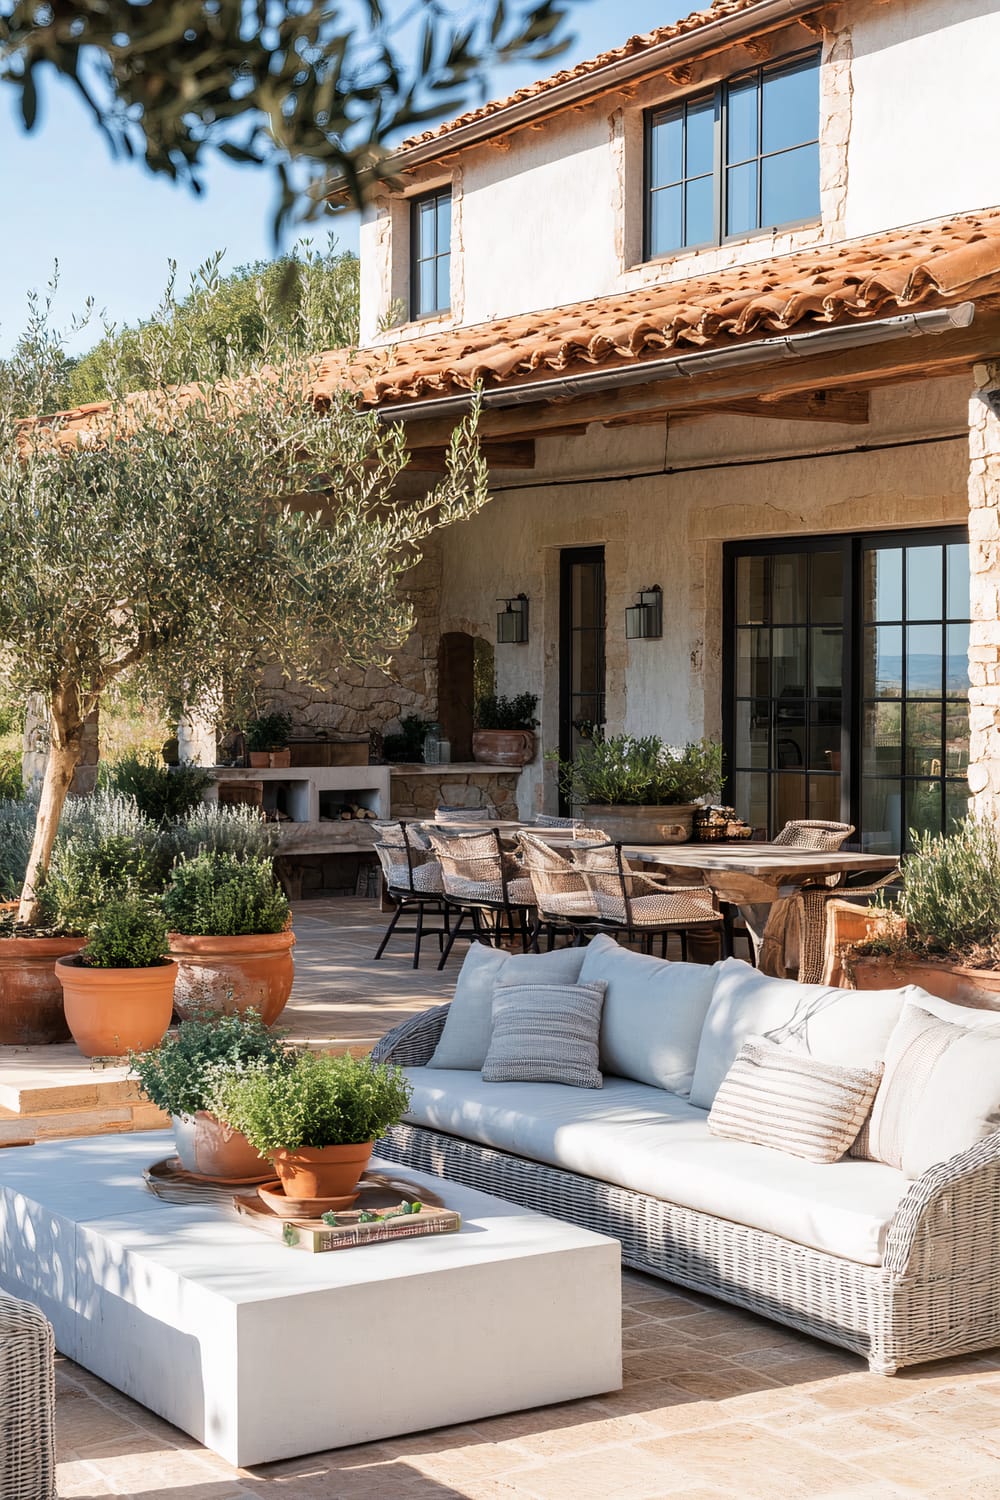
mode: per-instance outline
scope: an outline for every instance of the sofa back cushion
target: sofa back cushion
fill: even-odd
[[[883,1060],[888,1040],[905,1002],[916,990],[852,991],[779,979],[761,973],[741,960],[728,959],[718,965],[714,990],[701,1036],[690,1097],[693,1104],[710,1110],[719,1087],[745,1041],[755,1035],[809,1054],[819,1060],[853,1068],[870,1068]]]
[[[575,984],[579,978],[584,955],[583,949],[566,948],[543,954],[511,954],[481,943],[473,943],[470,947],[459,975],[454,996],[449,1007],[441,1037],[427,1066],[434,1068],[480,1070],[488,1052],[492,1030],[492,1009],[495,986],[510,984]]]
[[[487,1056],[481,1069],[484,1083],[555,1083],[583,1089],[602,1088],[603,1080],[599,1067],[599,1033],[606,986],[603,982],[585,984],[522,984],[497,986],[493,1003],[493,1031]]]
[[[908,1178],[918,1177],[931,1166],[967,1150],[988,1135],[1000,1131],[1000,1015],[992,1012],[993,1025],[984,1025],[977,1017],[992,1013],[976,1012],[977,1022],[970,1027],[937,1017],[922,1005],[906,1004],[888,1043],[883,1081],[874,1100],[866,1141],[854,1153],[901,1169]]]
[[[839,1161],[854,1141],[872,1105],[882,1072],[881,1064],[871,1068],[846,1068],[816,1059],[789,1046],[781,1046],[758,1037],[747,1039],[719,1088],[707,1120],[712,1134],[756,1144],[822,1164]]]
[[[580,975],[581,982],[605,981],[607,988],[600,1035],[600,1065],[603,1072],[659,1087],[686,1098],[690,1093],[699,1041],[712,996],[718,964],[711,966],[662,960],[628,950],[601,933],[587,946]]]

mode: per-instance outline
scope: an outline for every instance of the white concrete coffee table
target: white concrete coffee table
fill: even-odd
[[[167,1205],[145,1189],[141,1170],[171,1152],[169,1132],[75,1139],[0,1153],[0,1287],[39,1305],[54,1326],[57,1349],[239,1466],[249,1465],[608,1391],[621,1386],[620,1249],[618,1242],[409,1170],[404,1175],[436,1189],[464,1218],[461,1232],[315,1255],[281,1245],[217,1207]]]

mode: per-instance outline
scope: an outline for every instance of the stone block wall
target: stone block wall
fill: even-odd
[[[992,398],[1000,409],[1000,361],[974,367],[974,389],[969,410],[969,508],[971,619],[969,655],[970,689],[970,757],[969,780],[975,814],[995,819],[1000,811],[1000,414],[990,404]]]
[[[518,771],[484,767],[473,771],[459,766],[440,766],[440,774],[428,774],[425,770],[413,768],[408,775],[405,767],[393,771],[391,782],[391,816],[406,819],[426,819],[432,817],[436,806],[444,804],[474,808],[492,805],[498,818],[515,820],[518,816],[516,789],[519,775]]]

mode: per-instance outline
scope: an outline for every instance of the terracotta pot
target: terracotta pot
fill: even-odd
[[[78,953],[86,940],[81,937],[12,937],[0,939],[0,1045],[46,1045],[70,1040],[70,1032],[64,1012],[62,987],[56,973],[56,960]]]
[[[65,1014],[73,1039],[82,1053],[87,1057],[124,1056],[131,1050],[144,1051],[159,1045],[170,1024],[177,964],[169,958],[150,968],[107,969],[85,966],[78,957],[56,960],[56,973],[62,985]]]
[[[638,845],[680,843],[690,841],[692,834],[693,816],[698,804],[657,805],[613,805],[587,804],[581,809],[586,826],[605,831],[611,840]]]
[[[168,936],[169,951],[179,967],[174,1003],[179,1016],[184,1020],[199,1008],[227,1014],[241,1013],[251,1008],[258,1011],[266,1025],[272,1025],[284,1008],[290,995],[294,976],[293,947],[296,939],[290,929],[276,934],[201,937],[173,933]]]
[[[531,762],[535,756],[536,738],[531,730],[475,730],[472,735],[472,750],[474,761],[481,763],[509,767],[521,767]]]
[[[281,750],[270,751],[268,757],[268,763],[271,768],[286,768],[291,766],[291,751],[289,747]]]
[[[854,986],[863,990],[898,988],[907,985],[917,985],[928,993],[956,1004],[978,1009],[1000,1010],[1000,970],[986,970],[967,967],[941,960],[910,959],[887,955],[849,958],[849,967]]]
[[[271,1153],[274,1168],[287,1197],[295,1199],[345,1197],[353,1192],[371,1157],[375,1141],[363,1143],[312,1148],[301,1147],[294,1151],[279,1150]]]
[[[172,1115],[176,1152],[183,1168],[192,1173],[225,1181],[265,1180],[270,1176],[269,1163],[250,1144],[242,1133],[232,1129],[207,1111],[198,1111],[193,1115]]]
[[[268,768],[270,764],[270,753],[266,751],[249,751],[248,755],[249,767],[259,769]]]

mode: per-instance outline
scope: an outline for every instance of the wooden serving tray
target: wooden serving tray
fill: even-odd
[[[462,1217],[457,1212],[423,1203],[420,1212],[371,1222],[361,1222],[361,1209],[342,1210],[336,1214],[337,1224],[331,1227],[320,1219],[284,1219],[275,1214],[260,1198],[238,1193],[232,1200],[237,1212],[252,1226],[291,1247],[318,1253],[350,1248],[371,1243],[459,1231]]]

